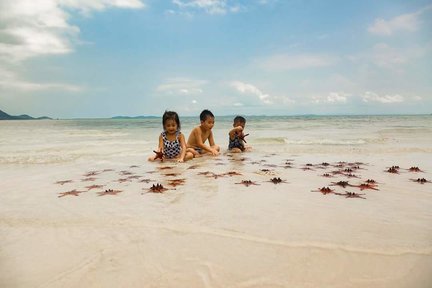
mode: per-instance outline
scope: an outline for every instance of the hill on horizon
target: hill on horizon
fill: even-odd
[[[10,115],[5,112],[1,110],[0,111],[0,120],[36,120],[49,119],[53,119],[51,118],[46,116],[35,118],[30,116],[26,114],[16,116]]]

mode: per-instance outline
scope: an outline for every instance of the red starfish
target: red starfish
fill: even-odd
[[[90,171],[83,175],[84,176],[86,177],[98,175],[100,173],[97,171]]]
[[[422,184],[428,183],[432,183],[431,181],[424,178],[418,178],[416,179],[410,179],[411,181],[416,182]]]
[[[224,175],[231,176],[238,176],[243,175],[241,173],[234,171],[229,171],[231,172],[224,173]]]
[[[174,179],[167,181],[170,183],[167,183],[171,186],[175,187],[179,185],[183,185],[185,181],[184,177],[183,179]]]
[[[330,194],[334,194],[334,190],[329,188],[330,187],[321,187],[323,188],[319,188],[318,190],[314,190],[311,192],[319,192],[323,194],[324,195]]]
[[[167,190],[168,190],[167,188],[163,187],[163,185],[158,183],[157,184],[153,184],[148,190],[148,192],[157,193],[162,193]]]
[[[65,185],[63,184],[74,182],[71,180],[65,180],[61,181],[58,181],[54,183],[56,184]]]
[[[59,198],[62,197],[69,195],[69,196],[73,195],[74,196],[78,196],[78,194],[85,192],[83,191],[78,191],[75,189],[73,189],[73,190],[65,192],[59,193],[60,195],[58,196]]]
[[[93,185],[85,187],[89,190],[88,191],[92,189],[98,189],[103,187],[105,185]]]
[[[335,195],[344,196],[346,197],[344,198],[359,198],[366,199],[365,197],[361,197],[366,194],[361,194],[353,192],[349,192],[345,191],[347,193],[334,193]]]
[[[90,177],[88,178],[81,179],[82,182],[90,181],[94,181],[97,179],[93,177]]]
[[[261,185],[259,184],[258,184],[250,180],[242,180],[241,182],[237,183],[234,184],[242,184],[246,186],[247,187],[251,185]]]
[[[288,183],[284,180],[283,180],[279,177],[273,177],[275,178],[271,178],[269,182],[271,182],[275,184],[286,183]]]
[[[247,142],[244,138],[250,134],[242,134],[244,133],[241,134],[238,136],[240,140],[244,141],[246,144]]]
[[[378,190],[376,191],[380,190],[374,187],[376,187],[376,184],[366,183],[362,183],[362,184],[355,186],[356,185],[352,185],[352,187],[356,187],[360,188],[361,191],[367,189]]]
[[[100,192],[97,193],[99,197],[100,196],[111,195],[115,195],[123,191],[121,190],[117,190],[110,189]]]
[[[163,160],[164,153],[162,152],[158,152],[154,150],[153,151],[155,154],[156,152],[156,158],[155,156],[154,160],[161,159],[162,162]]]

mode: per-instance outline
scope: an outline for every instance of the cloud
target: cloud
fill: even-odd
[[[337,58],[327,55],[302,54],[294,55],[282,54],[278,54],[262,59],[256,61],[258,65],[264,69],[273,71],[302,69],[311,68],[322,67],[334,65],[337,61]]]
[[[162,93],[170,95],[195,95],[203,93],[203,86],[207,84],[207,81],[203,80],[199,80],[186,78],[177,77],[179,78],[172,78],[165,80],[165,82],[156,87],[156,91]]]
[[[208,14],[215,15],[223,15],[231,13],[236,13],[248,10],[248,7],[255,5],[260,5],[260,6],[273,4],[279,0],[259,0],[253,1],[227,0],[172,0],[172,3],[182,12],[178,12],[172,9],[167,11],[168,14],[182,14],[188,16],[192,16],[192,11],[202,11]]]
[[[181,9],[188,10],[186,9],[200,10],[204,10],[206,13],[211,14],[225,14],[229,12],[230,8],[228,5],[226,0],[193,0],[187,1],[177,0],[173,0],[172,3],[176,5]]]
[[[259,89],[253,85],[239,81],[234,81],[230,83],[230,86],[237,90],[239,92],[243,94],[251,94],[257,96],[260,101],[265,104],[271,104],[272,102],[271,97],[267,94],[264,93]]]
[[[342,92],[331,92],[326,95],[322,96],[314,96],[312,97],[312,101],[317,104],[324,103],[346,103],[351,94],[346,93]]]
[[[43,55],[62,54],[70,53],[73,49],[72,41],[77,38],[80,31],[79,28],[69,23],[71,16],[69,11],[75,10],[87,15],[92,11],[101,11],[108,8],[128,8],[135,9],[144,7],[144,4],[138,0],[95,0],[91,1],[77,0],[54,0],[34,1],[20,0],[8,1],[0,0],[0,60],[6,61],[18,62],[29,58]]]
[[[47,90],[58,90],[72,92],[79,92],[83,90],[83,87],[78,86],[74,85],[59,83],[37,83],[26,81],[21,79],[13,72],[0,68],[0,91],[12,90],[14,91],[31,92]]]
[[[381,18],[375,19],[374,23],[368,27],[368,31],[373,34],[383,36],[390,36],[398,32],[413,32],[418,30],[420,25],[420,16],[425,12],[432,9],[432,5],[429,5],[413,13],[409,13],[400,15],[388,20],[385,20]]]
[[[0,0],[0,65],[3,69],[0,74],[7,75],[0,80],[1,89],[15,89],[21,91],[60,90],[76,92],[83,90],[80,86],[58,83],[36,83],[20,79],[19,75],[15,71],[25,60],[41,56],[52,55],[58,55],[70,53],[74,50],[73,43],[78,41],[80,29],[69,22],[72,16],[71,12],[76,11],[89,16],[92,11],[101,11],[108,8],[127,8],[134,9],[146,7],[141,0],[94,0],[90,1],[82,0],[43,0],[39,1],[19,0],[10,1]]]
[[[404,102],[404,97],[401,97],[403,96],[397,94],[395,95],[387,95],[381,96],[374,92],[369,91],[365,92],[361,99],[365,102],[377,102],[385,104],[395,103],[399,103]]]

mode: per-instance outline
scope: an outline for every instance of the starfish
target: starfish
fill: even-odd
[[[78,191],[75,189],[73,189],[73,190],[65,192],[58,193],[61,194],[57,197],[61,198],[59,197],[69,196],[67,195],[71,196],[73,195],[74,196],[79,196],[79,194],[85,192],[83,191]]]
[[[281,179],[282,178],[277,177],[277,178],[275,177],[273,178],[272,178],[267,182],[272,182],[274,184],[287,183],[286,181]]]
[[[410,167],[408,170],[411,172],[424,172],[418,167]]]
[[[142,177],[138,175],[133,175],[126,178],[129,179],[138,179]]]
[[[234,184],[242,184],[246,186],[247,187],[251,185],[261,185],[259,184],[258,184],[250,180],[242,180],[241,182],[237,183]]]
[[[179,173],[166,173],[168,174],[164,174],[164,176],[175,177],[181,174]]]
[[[164,153],[160,151],[161,152],[158,152],[154,150],[153,151],[155,154],[156,152],[156,158],[155,156],[154,160],[161,159],[161,161],[163,161]]]
[[[88,177],[97,175],[100,173],[97,171],[90,171],[83,175],[84,177]]]
[[[347,193],[334,193],[335,195],[344,196],[346,197],[344,198],[357,198],[366,199],[365,197],[361,197],[366,194],[361,194],[353,192],[349,192],[345,191]]]
[[[173,179],[168,181],[168,185],[175,187],[179,185],[183,185],[185,183],[186,179],[182,178],[184,179]]]
[[[331,186],[340,186],[344,188],[347,186],[353,186],[351,185],[346,181],[339,181],[337,182],[332,182]]]
[[[103,187],[105,185],[93,185],[85,187],[89,190],[88,191],[92,189],[98,189]]]
[[[377,191],[380,189],[375,188],[376,186],[376,184],[364,183],[361,184],[356,186],[354,185],[352,185],[352,187],[356,187],[360,188],[361,191],[366,189],[377,190]]]
[[[331,189],[328,187],[323,187],[321,188],[317,189],[319,190],[312,190],[312,192],[319,192],[323,194],[324,195],[330,194],[334,194],[334,191],[336,190]]]
[[[361,178],[356,175],[351,173],[347,174],[344,175],[350,178]]]
[[[243,142],[247,143],[247,140],[246,142],[245,137],[249,135],[250,134],[241,134],[238,136],[240,140],[245,141]]]
[[[54,183],[57,184],[63,185],[67,183],[71,183],[74,181],[70,180],[65,180],[61,181],[58,181]]]
[[[121,190],[117,190],[110,189],[100,192],[97,193],[99,197],[100,196],[111,195],[116,195],[121,192],[123,191]]]
[[[334,177],[332,175],[328,173],[325,173],[321,175],[323,177],[330,178]]]
[[[410,179],[411,181],[416,182],[422,184],[428,183],[432,183],[432,182],[424,178],[419,178],[417,179]]]
[[[128,175],[132,175],[133,173],[129,171],[124,170],[120,171],[119,175],[120,174],[125,176]]]
[[[395,168],[398,166],[393,166],[389,168],[388,167],[388,171],[387,169],[386,172],[395,174],[399,174],[399,172],[398,168]]]
[[[173,169],[173,167],[169,166],[166,166],[162,167],[158,167],[158,169],[162,170],[166,170]]]
[[[87,178],[81,179],[82,182],[93,181],[94,181],[97,179],[93,177],[89,177]]]
[[[234,171],[231,171],[229,172],[223,174],[231,177],[234,176],[241,176],[242,174],[238,172]]]
[[[162,193],[167,190],[168,190],[167,188],[163,187],[163,185],[158,183],[157,184],[153,184],[148,190],[148,192],[157,193]]]

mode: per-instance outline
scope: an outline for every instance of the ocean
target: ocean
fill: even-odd
[[[396,116],[255,116],[248,117],[245,132],[251,134],[246,138],[257,152],[264,153],[273,148],[275,153],[321,153],[332,152],[335,148],[342,152],[399,152],[431,152],[432,115]],[[151,118],[147,119],[94,119],[72,120],[10,121],[0,121],[0,164],[26,164],[31,165],[80,161],[96,161],[125,156],[146,158],[157,146],[159,135],[162,131],[161,119]],[[216,143],[226,150],[228,143],[228,132],[232,126],[232,117],[216,117],[214,133]],[[181,117],[182,132],[187,138],[193,127],[199,125],[199,118],[195,117]]]

